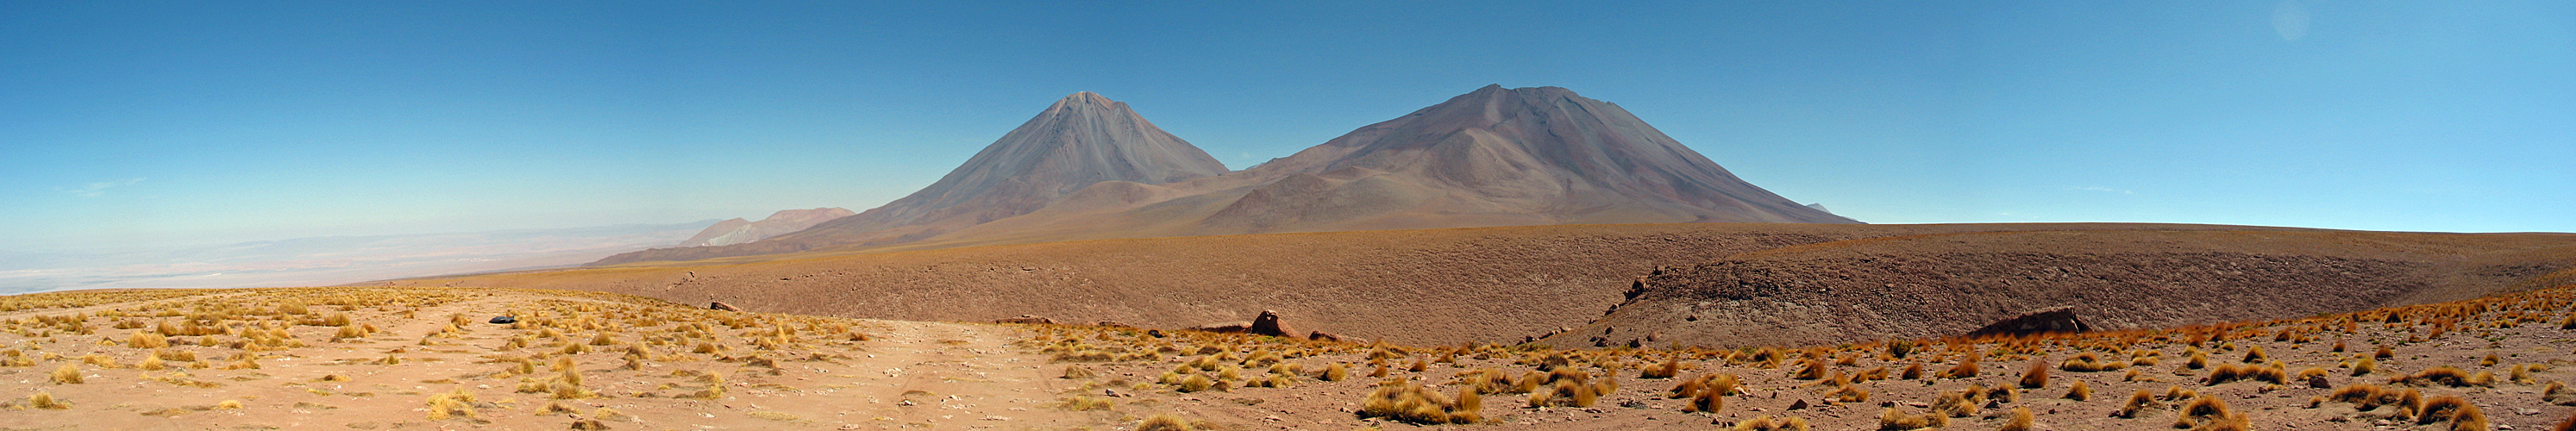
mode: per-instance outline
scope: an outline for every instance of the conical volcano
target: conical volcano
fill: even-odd
[[[987,147],[935,183],[908,196],[853,216],[836,219],[804,230],[749,243],[718,247],[690,247],[650,250],[611,256],[592,265],[658,260],[691,260],[717,257],[798,252],[829,246],[889,244],[917,240],[991,221],[1029,213],[1097,182],[1112,181],[1159,184],[1228,173],[1227,168],[1202,150],[1152,124],[1124,104],[1090,92],[1077,92],[1064,98]]]
[[[1784,198],[1742,180],[1698,152],[1679,143],[1618,106],[1554,87],[1508,89],[1490,86],[1402,116],[1362,128],[1290,156],[1230,174],[1162,185],[1101,182],[1036,212],[946,234],[937,243],[980,244],[1109,238],[1567,224],[1734,222],[1795,223],[1858,223]]]
[[[1282,179],[1257,188],[1204,222],[1211,227],[1266,231],[1368,228],[1372,225],[1419,226],[1446,220],[1465,225],[1518,224],[1724,222],[1849,223],[1856,222],[1791,201],[1742,180],[1703,155],[1683,145],[1614,104],[1586,98],[1557,86],[1509,89],[1491,85],[1398,118],[1367,126],[1291,156],[1246,171],[1244,175],[1274,175]]]

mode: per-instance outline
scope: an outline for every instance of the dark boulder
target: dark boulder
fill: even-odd
[[[512,316],[499,316],[489,319],[488,323],[495,324],[512,324],[518,321]]]
[[[712,302],[708,308],[712,310],[718,310],[740,312],[740,309],[724,302]]]
[[[1280,316],[1276,311],[1264,310],[1254,319],[1245,332],[1254,335],[1285,337],[1289,336],[1288,332],[1284,330],[1280,324]]]

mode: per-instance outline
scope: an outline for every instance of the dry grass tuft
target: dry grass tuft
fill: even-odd
[[[2416,386],[2426,386],[2439,385],[2452,387],[2493,386],[2492,374],[2472,374],[2458,368],[2447,366],[2439,366],[2410,375],[2397,376],[2390,379],[2390,384],[2404,384]]]
[[[1891,407],[1884,410],[1881,416],[1879,431],[1904,431],[1917,429],[1946,427],[1948,423],[1948,416],[1940,413],[1928,413],[1917,415],[1904,413],[1896,408]]]
[[[1398,380],[1382,381],[1364,400],[1359,415],[1364,418],[1382,418],[1416,424],[1474,423],[1480,421],[1481,398],[1474,396],[1473,388],[1465,388],[1459,402],[1453,403],[1448,398],[1414,383]]]
[[[83,377],[79,368],[75,365],[66,363],[59,367],[50,374],[51,381],[55,384],[78,384],[83,383]]]
[[[1194,429],[1188,422],[1178,417],[1167,414],[1156,414],[1140,421],[1136,427],[1135,431],[1190,431]]]
[[[2542,400],[2546,403],[2565,406],[2576,405],[2576,390],[2572,390],[2562,382],[2552,381],[2542,390]]]
[[[1675,377],[1681,369],[1678,355],[1668,357],[1666,362],[1657,365],[1642,367],[1640,377],[1644,379],[1666,379]]]
[[[2044,359],[2031,361],[2025,372],[2019,380],[2020,387],[2028,389],[2045,388],[2049,379],[2047,374],[2048,366]]]
[[[2464,399],[2454,396],[2443,396],[2425,400],[2417,416],[2416,424],[2423,425],[2447,421],[2453,423],[2449,430],[2477,430],[2481,431],[2490,429],[2486,418],[2478,407]]]
[[[2186,403],[2178,412],[2174,428],[2189,428],[2197,430],[2210,429],[2244,429],[2246,420],[2244,415],[2231,412],[2224,402],[2214,397],[2203,396]]]
[[[2140,417],[2141,413],[2159,409],[2163,407],[2153,395],[2151,391],[2145,390],[2138,390],[2126,401],[2121,409],[2117,412],[2116,416],[2121,418],[2132,419]]]
[[[2083,381],[2080,380],[2070,383],[2070,389],[2062,398],[2078,401],[2089,401],[2092,392],[2088,384]]]
[[[1960,363],[1953,367],[1942,372],[1938,377],[1942,378],[1957,379],[1965,379],[1975,377],[1979,372],[1978,360],[1980,359],[1978,355],[1972,352],[1970,355],[1963,357]]]
[[[2206,380],[2206,385],[2212,386],[2242,380],[2251,380],[2267,382],[2275,384],[2281,384],[2287,382],[2287,372],[2281,368],[2273,366],[2246,364],[2220,364],[2214,368],[2210,375]]]
[[[2031,431],[2035,428],[2033,414],[2027,407],[2017,407],[2012,410],[2010,417],[2006,423],[1997,429],[1999,431]]]
[[[1753,419],[1738,423],[1730,429],[1737,431],[1808,431],[1810,427],[1809,422],[1800,417],[1791,416],[1776,418],[1769,416],[1758,416]]]
[[[38,392],[29,397],[30,406],[41,409],[68,409],[72,407],[69,403],[58,400],[50,393],[42,392]]]
[[[2059,369],[2072,372],[2089,372],[2112,371],[2127,368],[2132,364],[2128,362],[2116,361],[2105,361],[2096,354],[2091,352],[2085,352],[2077,355],[2061,363]]]

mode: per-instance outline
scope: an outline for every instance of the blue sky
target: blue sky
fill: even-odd
[[[2240,224],[2407,231],[2576,231],[2576,33],[2576,4],[2562,1],[2400,2],[1971,2],[1620,3],[1310,2],[1264,6],[1224,2],[1077,4],[927,2],[719,3],[9,2],[0,5],[0,224],[1,249],[150,246],[300,237],[681,222],[825,206],[866,210],[923,186],[1066,93],[1090,90],[1127,103],[1160,126],[1240,169],[1486,85],[1563,87],[1620,105],[1755,184],[1872,223],[2119,221]]]

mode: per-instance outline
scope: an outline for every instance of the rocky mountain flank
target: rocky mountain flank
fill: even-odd
[[[1083,92],[1065,100],[929,188],[881,208],[777,238],[723,248],[657,250],[613,257],[594,265],[810,251],[825,248],[846,252],[906,250],[1092,239],[1569,224],[1742,222],[1757,223],[1859,223],[1782,197],[1747,182],[1617,106],[1555,87],[1507,89],[1491,85],[1397,118],[1370,125],[1301,152],[1238,172],[1226,173],[1199,150],[1154,128],[1120,104]]]
[[[908,242],[995,220],[1029,213],[1084,187],[1107,180],[1157,184],[1227,173],[1228,169],[1200,149],[1156,127],[1124,104],[1090,92],[1078,92],[1063,98],[986,148],[933,184],[903,198],[853,216],[831,220],[800,231],[747,243],[721,246],[660,249],[616,255],[591,264],[600,265],[645,261],[668,261],[796,252],[841,245],[863,246]]]
[[[740,218],[725,220],[711,226],[678,245],[678,247],[694,247],[719,246],[746,243],[783,234],[799,231],[833,219],[854,215],[852,211],[842,208],[827,207],[823,208],[781,210],[757,222],[750,221]]]
[[[1944,233],[1850,240],[1779,248],[1656,270],[1632,284],[1625,301],[1597,320],[1542,339],[1559,346],[1822,344],[1893,338],[1935,338],[1966,334],[1986,325],[2039,311],[2065,310],[2094,330],[2126,330],[2233,321],[2275,319],[2473,298],[2497,292],[2564,284],[2544,275],[2572,268],[2576,253],[2576,236],[2561,234],[2442,234],[2302,230],[2226,231],[2164,230],[1948,232]]]

